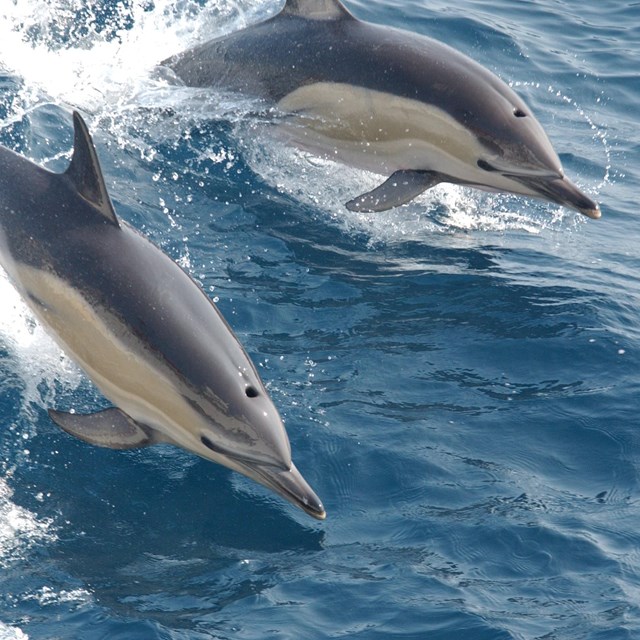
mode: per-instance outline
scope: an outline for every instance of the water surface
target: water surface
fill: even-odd
[[[634,638],[640,626],[639,362],[640,358],[637,200],[640,184],[639,81],[640,7],[636,2],[574,0],[425,2],[353,1],[347,6],[359,17],[437,37],[480,61],[514,86],[535,110],[571,177],[602,204],[603,218],[595,222],[545,203],[442,185],[402,209],[378,214],[350,214],[341,203],[374,186],[379,178],[268,144],[258,135],[251,105],[233,96],[168,87],[152,70],[158,61],[192,44],[274,14],[275,2],[27,0],[0,8],[0,141],[53,170],[64,170],[72,149],[71,108],[87,116],[118,214],[140,228],[193,275],[217,303],[257,364],[287,424],[297,465],[324,501],[329,519],[319,524],[245,478],[170,447],[121,453],[92,448],[63,434],[46,416],[47,407],[91,410],[104,400],[36,324],[3,274],[0,278],[0,454],[0,636],[2,640],[66,638],[148,640],[359,638],[499,640]]]

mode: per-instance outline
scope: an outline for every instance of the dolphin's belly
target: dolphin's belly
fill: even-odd
[[[322,82],[300,87],[286,96],[278,103],[278,107],[285,115],[276,126],[277,136],[289,144],[319,156],[361,169],[388,176],[399,170],[433,171],[451,178],[451,181],[491,191],[508,191],[525,195],[535,195],[534,191],[500,172],[488,173],[478,167],[478,160],[487,156],[487,151],[473,133],[444,110],[432,104],[347,84]]]
[[[346,84],[323,82],[301,87],[284,97],[278,104],[279,109],[290,115],[279,124],[280,134],[294,144],[313,153],[384,175],[403,169],[431,170],[472,180],[477,159],[484,150],[472,133],[443,110],[433,105],[391,94]]]
[[[26,301],[46,330],[85,372],[102,393],[113,403],[138,422],[152,426],[186,448],[193,449],[192,435],[177,425],[188,425],[195,429],[202,420],[201,416],[186,399],[169,370],[116,316],[103,311],[99,313],[81,293],[62,279],[50,273],[36,268],[14,263],[11,275]]]

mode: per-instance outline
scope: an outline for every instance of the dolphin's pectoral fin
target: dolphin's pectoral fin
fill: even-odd
[[[97,446],[115,449],[127,449],[145,447],[161,441],[155,430],[138,423],[117,408],[110,408],[105,410],[90,414],[81,414],[61,412],[50,409],[48,413],[52,420],[66,432],[84,441]]]
[[[346,203],[347,209],[358,212],[378,212],[387,210],[407,203],[431,187],[443,181],[438,173],[429,171],[405,170],[400,170],[395,172],[382,184],[371,191],[361,195]]]

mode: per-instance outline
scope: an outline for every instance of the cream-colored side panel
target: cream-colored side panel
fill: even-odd
[[[492,190],[503,190],[524,194],[535,194],[529,188],[497,172],[489,172],[478,169],[477,160],[487,158],[488,153],[473,133],[443,110],[433,105],[395,95],[346,84],[322,82],[302,87],[284,97],[277,107],[286,114],[278,125],[278,135],[289,143],[314,154],[352,166],[387,176],[398,170],[431,170],[452,177],[461,182]]]
[[[160,366],[153,366],[151,353],[145,353],[143,344],[135,345],[135,338],[112,316],[109,327],[82,296],[63,281],[49,273],[22,265],[14,265],[14,276],[23,290],[38,300],[39,304],[27,300],[39,320],[60,345],[83,369],[105,396],[134,419],[154,427],[166,435],[168,439],[192,450],[196,442],[200,448],[198,427],[202,426],[202,417],[189,404]]]
[[[282,111],[294,114],[285,124],[290,130],[299,129],[311,145],[315,137],[323,147],[343,148],[378,157],[380,163],[394,170],[400,168],[433,169],[427,163],[435,158],[447,158],[444,163],[474,165],[483,150],[472,133],[443,110],[422,102],[346,84],[332,83],[317,83],[299,88],[281,100],[278,106]]]

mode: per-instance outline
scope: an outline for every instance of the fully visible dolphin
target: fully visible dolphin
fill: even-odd
[[[381,186],[346,203],[350,210],[372,211],[385,210],[405,203],[439,182],[457,183],[492,191],[502,191],[542,198],[576,210],[594,219],[601,215],[598,205],[565,176],[562,165],[546,134],[524,101],[493,73],[453,48],[425,36],[359,21],[337,0],[288,0],[280,13],[268,20],[185,51],[163,62],[188,86],[222,88],[265,99],[290,116],[281,126],[292,143],[314,153],[389,177]]]
[[[83,119],[74,113],[75,134],[72,161],[64,174],[53,173],[0,146],[0,263],[42,324],[115,406],[89,415],[49,411],[51,418],[68,433],[95,445],[119,449],[141,447],[157,443],[170,443],[242,473],[273,490],[318,520],[326,517],[323,505],[292,463],[290,445],[282,421],[250,359],[218,310],[206,295],[176,263],[133,228],[117,218],[105,186],[95,149]]]

